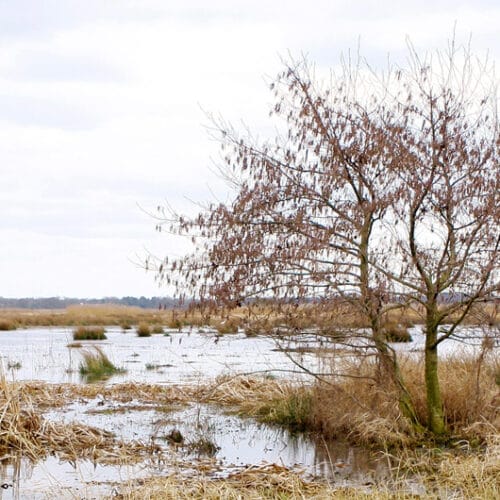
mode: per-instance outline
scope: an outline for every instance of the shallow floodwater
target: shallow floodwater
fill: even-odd
[[[114,375],[107,383],[118,383],[128,381],[163,384],[204,382],[219,375],[264,372],[271,372],[275,375],[289,378],[304,377],[304,373],[292,360],[298,361],[300,365],[317,372],[328,372],[336,347],[341,351],[343,346],[321,340],[310,334],[303,334],[280,342],[267,336],[247,337],[242,333],[220,336],[209,330],[196,331],[187,329],[139,338],[134,331],[123,332],[119,327],[107,328],[106,341],[82,341],[83,349],[99,346],[115,365],[126,370],[123,374]],[[71,328],[32,328],[0,333],[0,350],[3,369],[10,380],[39,380],[54,383],[82,383],[78,368],[81,361],[80,349],[68,347],[73,341]],[[450,340],[440,344],[440,353],[445,354],[461,351],[473,352],[480,344],[483,333],[481,329],[463,328],[461,334],[467,334],[468,341]],[[408,352],[420,352],[425,344],[420,326],[410,330],[414,342],[403,344],[393,344],[397,350]],[[323,353],[306,351],[321,348],[326,348]],[[280,349],[286,344],[286,352]]]
[[[279,351],[276,341],[264,336],[248,338],[242,333],[218,336],[212,331],[171,331],[166,334],[156,334],[149,337],[138,337],[134,331],[123,332],[117,327],[107,329],[105,341],[80,341],[84,349],[98,345],[117,367],[124,368],[126,372],[113,376],[110,382],[117,383],[128,381],[163,384],[204,382],[221,374],[249,373],[273,371],[291,378],[300,371],[287,354]],[[8,332],[0,332],[0,352],[4,370],[10,380],[39,380],[54,383],[82,383],[78,368],[81,361],[80,348],[67,347],[73,342],[71,328],[32,328]],[[316,369],[321,365],[321,358],[310,353],[301,354],[298,359],[295,352],[294,357],[309,368]],[[290,343],[292,348],[318,346],[313,336],[305,336]]]
[[[200,460],[205,464],[205,473],[215,477],[221,477],[253,465],[257,466],[267,463],[274,463],[300,471],[307,477],[320,477],[342,485],[368,484],[389,476],[388,467],[385,461],[361,448],[355,448],[341,442],[327,442],[302,434],[294,435],[280,428],[259,423],[252,419],[229,415],[214,406],[193,404],[185,408],[169,411],[134,409],[138,407],[134,401],[122,404],[95,399],[79,401],[46,414],[46,418],[58,422],[71,422],[75,420],[113,432],[118,437],[127,441],[134,440],[155,444],[161,448],[163,458],[155,461],[154,456],[149,460],[136,466],[95,466],[85,460],[74,464],[60,462],[53,456],[34,465],[24,459],[5,460],[0,469],[5,490],[0,490],[0,498],[46,498],[50,496],[60,498],[93,498],[112,493],[121,481],[132,481],[145,476],[166,475],[174,471],[193,475]],[[174,430],[180,432],[184,442],[180,445],[172,445],[167,438]],[[199,442],[211,444],[209,448],[199,446]]]
[[[223,475],[250,465],[275,463],[300,470],[308,477],[320,477],[339,484],[364,485],[390,476],[388,465],[381,457],[374,457],[366,450],[352,447],[340,442],[327,443],[306,435],[293,435],[284,430],[227,414],[214,406],[195,404],[182,408],[161,409],[132,401],[125,404],[97,399],[75,401],[67,406],[47,413],[43,417],[59,422],[76,421],[113,432],[120,439],[154,444],[160,447],[166,460],[155,460],[153,456],[144,462],[133,466],[113,466],[95,465],[87,461],[60,462],[55,456],[34,464],[21,457],[11,456],[0,457],[0,498],[36,499],[40,498],[99,498],[104,495],[112,495],[121,482],[154,475],[166,475],[173,471],[193,474],[199,461],[209,461],[210,475]],[[280,343],[269,337],[247,337],[242,333],[219,336],[213,331],[184,329],[140,338],[134,331],[123,332],[117,327],[107,329],[107,341],[81,342],[84,350],[99,346],[115,365],[127,371],[109,378],[107,384],[126,382],[163,384],[186,383],[204,383],[221,374],[248,374],[272,372],[276,376],[303,378],[305,373],[292,360],[312,371],[327,372],[332,369],[332,358],[337,354],[347,354],[343,347],[310,334],[303,334],[289,339]],[[32,328],[10,332],[0,332],[0,363],[9,380],[38,380],[53,383],[83,383],[78,370],[81,360],[81,349],[68,347],[72,342],[72,328]],[[461,352],[473,353],[480,346],[484,333],[481,329],[465,328],[458,332],[469,340],[460,339],[444,342],[440,348],[443,355]],[[410,330],[414,342],[393,345],[397,350],[412,353],[420,353],[425,341],[419,326]],[[182,446],[173,447],[167,438],[173,431],[179,431],[183,438]],[[208,452],[198,445],[203,441],[210,444]]]

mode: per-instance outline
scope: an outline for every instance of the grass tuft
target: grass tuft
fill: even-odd
[[[17,326],[15,322],[7,319],[0,319],[0,331],[9,331],[16,330]]]
[[[137,336],[142,337],[150,337],[151,335],[151,328],[149,324],[145,323],[142,323],[137,326],[136,333],[137,331]]]
[[[87,382],[94,382],[105,379],[115,374],[124,372],[125,370],[116,367],[102,351],[102,350],[96,347],[94,350],[87,350],[81,352],[83,359],[79,369],[80,374],[85,378]]]
[[[105,340],[106,338],[105,331],[104,327],[98,326],[78,326],[73,332],[73,338],[75,341],[88,340]]]
[[[388,321],[384,326],[383,330],[387,341],[390,342],[412,342],[413,339],[408,330],[408,327],[400,323]]]

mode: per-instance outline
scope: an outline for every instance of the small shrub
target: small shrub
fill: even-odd
[[[163,334],[164,332],[162,325],[153,325],[151,328],[151,332],[154,334]]]
[[[80,365],[79,370],[80,374],[85,377],[87,382],[92,382],[104,379],[114,374],[123,373],[125,370],[116,367],[102,351],[102,350],[96,347],[95,350],[82,352],[83,360]]]
[[[9,370],[10,369],[20,369],[22,366],[23,365],[19,362],[8,362],[7,366]]]
[[[151,328],[149,324],[145,323],[142,323],[138,325],[136,330],[139,337],[147,337],[151,336]]]
[[[17,326],[14,322],[6,319],[0,319],[0,331],[9,331],[16,330]]]
[[[121,329],[124,331],[130,330],[132,327],[131,323],[128,321],[122,321],[120,324]]]
[[[73,338],[75,341],[86,340],[104,340],[107,338],[105,334],[105,328],[100,326],[80,326],[73,331]]]

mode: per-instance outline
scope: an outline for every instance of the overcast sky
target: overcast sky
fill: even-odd
[[[223,183],[213,173],[211,158],[217,158],[217,145],[207,136],[204,110],[220,114],[236,124],[242,120],[253,129],[265,134],[271,98],[265,82],[280,70],[280,56],[306,54],[320,69],[335,66],[342,51],[357,47],[360,38],[363,53],[373,65],[383,64],[389,52],[398,58],[404,53],[407,34],[418,49],[444,47],[456,22],[457,38],[466,39],[471,33],[474,52],[489,50],[494,61],[500,59],[500,4],[499,0],[451,1],[317,0],[301,1],[171,0],[0,0],[0,297],[53,296],[89,297],[169,294],[155,283],[154,277],[136,264],[150,251],[157,255],[176,255],[181,251],[174,240],[155,232],[155,221],[145,213],[166,202],[184,211],[192,207],[190,201],[227,196]]]

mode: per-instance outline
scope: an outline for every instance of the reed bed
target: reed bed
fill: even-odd
[[[315,328],[326,334],[339,328],[360,328],[368,326],[367,321],[354,306],[344,303],[281,305],[263,302],[232,309],[199,309],[195,308],[183,309],[159,310],[113,305],[97,305],[71,306],[61,310],[0,309],[0,329],[10,329],[34,326],[66,326],[119,325],[126,329],[143,322],[150,325],[165,325],[169,328],[176,329],[186,326],[200,327],[209,326],[229,333],[241,328],[260,333],[267,333],[280,326],[299,330]],[[476,306],[472,312],[466,319],[466,324],[494,326],[500,324],[500,305],[489,304]],[[415,308],[402,308],[389,311],[385,319],[387,323],[400,325],[405,327],[423,323],[423,312]]]

